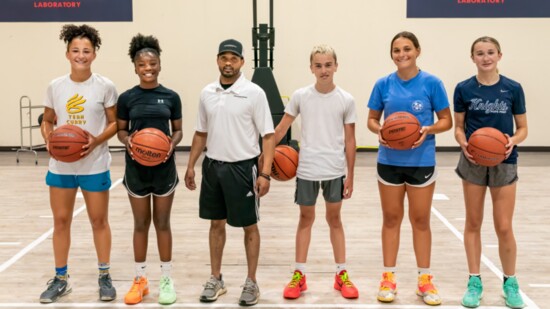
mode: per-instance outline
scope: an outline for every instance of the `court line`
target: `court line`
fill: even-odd
[[[431,210],[434,214],[461,242],[465,242],[463,236],[444,216],[434,207],[432,207]],[[504,274],[496,267],[494,263],[483,254],[481,256],[481,261],[501,280]],[[540,309],[521,289],[519,294],[521,294],[525,304],[527,304],[525,308],[536,309]]]
[[[285,303],[283,304],[257,304],[252,307],[255,308],[338,308],[376,309],[424,309],[430,306],[425,305],[401,305],[379,304],[293,304]],[[226,304],[228,303],[177,303],[167,306],[154,303],[146,303],[148,304],[139,303],[136,308],[219,308],[244,308],[236,303]],[[123,303],[56,303],[52,306],[56,308],[128,308],[129,306]],[[46,305],[27,303],[0,303],[0,308],[28,308],[40,308],[51,307]],[[439,309],[465,309],[461,305],[449,306],[441,305],[436,307]],[[502,309],[504,306],[481,306],[477,309]]]
[[[537,288],[550,288],[550,284],[529,284],[530,287]]]
[[[53,227],[48,230],[48,231],[32,242],[12,257],[1,265],[0,266],[0,273],[1,273],[11,266],[33,249],[41,243],[51,235],[53,234]],[[85,204],[73,212],[73,219],[86,208]],[[122,177],[112,184],[109,190],[113,189],[121,183],[122,183]]]

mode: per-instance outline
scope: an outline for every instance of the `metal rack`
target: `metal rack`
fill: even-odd
[[[38,163],[38,156],[36,150],[46,146],[42,144],[38,145],[33,145],[33,129],[39,129],[41,124],[33,125],[34,116],[33,118],[33,109],[44,109],[44,106],[32,106],[31,99],[27,96],[22,96],[19,101],[20,109],[20,140],[21,144],[20,148],[16,151],[16,162],[19,163],[19,152],[30,152],[34,153],[35,157],[35,165],[39,164]],[[25,146],[24,139],[25,129],[28,133],[29,144]],[[27,119],[24,124],[24,121],[25,116],[29,116]]]

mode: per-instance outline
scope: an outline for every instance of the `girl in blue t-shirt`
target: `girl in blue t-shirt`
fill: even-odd
[[[435,134],[449,130],[453,126],[447,95],[443,84],[440,79],[418,68],[416,62],[421,50],[418,40],[414,34],[409,32],[401,32],[394,37],[391,43],[390,55],[398,70],[378,80],[375,85],[368,103],[369,112],[367,125],[371,132],[378,134],[380,143],[377,162],[378,182],[383,214],[382,241],[384,269],[377,299],[383,302],[391,302],[395,299],[396,289],[395,276],[401,224],[404,214],[404,199],[406,194],[409,201],[409,217],[413,231],[413,242],[418,268],[418,293],[426,304],[437,305],[442,302],[437,290],[433,285],[430,270],[431,246],[430,213],[437,172],[435,168]],[[392,150],[380,134],[381,125],[380,119],[398,111],[405,111],[415,115],[421,124],[420,137],[409,150]],[[434,122],[434,111],[438,120]]]
[[[515,204],[517,173],[517,153],[516,146],[527,137],[527,123],[524,94],[520,84],[499,74],[497,65],[502,56],[500,45],[496,39],[489,37],[481,37],[474,41],[471,48],[471,57],[477,68],[477,75],[459,83],[456,87],[454,95],[455,137],[463,152],[455,171],[462,180],[466,210],[466,218],[464,234],[464,241],[470,275],[467,290],[461,303],[467,307],[476,307],[480,305],[483,289],[480,275],[481,241],[480,231],[483,219],[485,194],[489,188],[493,204],[493,217],[499,244],[499,253],[504,275],[503,288],[507,306],[511,308],[522,308],[524,305],[515,276],[516,252],[516,243],[512,228],[512,221]],[[506,158],[500,165],[489,167],[477,165],[467,150],[469,136],[480,127],[493,127],[505,133],[508,139]]]

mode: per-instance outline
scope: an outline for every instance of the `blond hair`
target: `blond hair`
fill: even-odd
[[[321,44],[321,45],[314,46],[311,52],[310,57],[310,63],[311,65],[314,55],[319,54],[325,54],[332,55],[332,56],[334,59],[335,63],[337,63],[337,57],[336,53],[332,47],[328,45],[325,44]]]

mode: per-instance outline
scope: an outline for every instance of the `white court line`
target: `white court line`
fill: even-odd
[[[46,239],[53,233],[53,226],[52,228],[35,240],[28,245],[7,261],[0,265],[0,273],[1,273],[11,266],[30,251],[37,246]],[[73,212],[73,219],[79,214],[86,208],[85,204]],[[122,183],[122,177],[116,181],[116,182],[112,184],[109,190],[113,189],[121,183]]]
[[[0,246],[16,246],[22,244],[19,242],[0,242]]]
[[[432,207],[431,211],[458,239],[464,242],[463,235],[439,212],[436,208]],[[494,263],[489,260],[483,253],[481,256],[481,261],[501,280],[504,274],[496,267]],[[524,292],[520,290],[520,294],[521,294],[525,304],[528,306],[524,308],[540,309]]]
[[[550,284],[529,284],[530,287],[539,288],[550,288]]]
[[[287,303],[283,304],[258,304],[253,306],[253,308],[346,308],[369,309],[425,309],[431,306],[423,305],[401,305],[379,304],[294,304]],[[244,308],[236,303],[229,304],[223,303],[177,303],[167,306],[151,303],[145,304],[141,303],[132,308],[220,308]],[[56,303],[52,306],[56,308],[128,308],[131,307],[123,303]],[[0,303],[0,308],[41,308],[50,307],[49,305],[45,305],[26,303]],[[446,306],[442,305],[436,307],[439,309],[464,309],[464,306]],[[503,306],[481,306],[477,309],[503,309]]]

